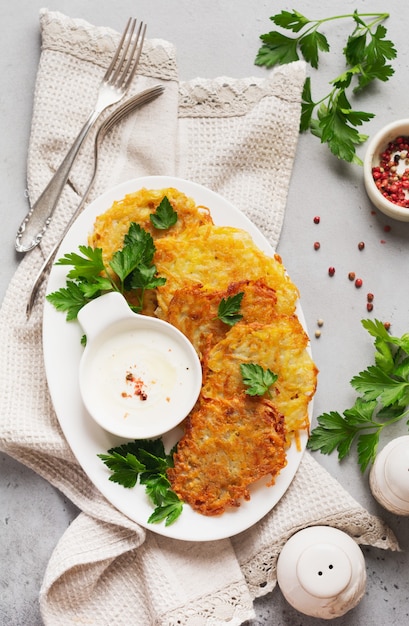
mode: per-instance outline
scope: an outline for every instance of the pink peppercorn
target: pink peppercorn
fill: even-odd
[[[334,276],[335,272],[335,268],[331,266],[330,268],[329,266],[328,273],[330,277]]]
[[[409,170],[408,164],[409,164],[408,154],[409,150],[409,137],[397,137],[392,141],[390,141],[385,149],[379,156],[380,160],[379,165],[372,167],[372,176],[375,184],[382,195],[389,201],[397,205],[405,208],[409,208],[409,195],[406,195],[406,190],[409,190],[408,180]],[[404,168],[402,172],[402,164]]]
[[[361,278],[357,278],[355,281],[355,287],[357,288],[361,288],[363,283],[363,282]]]

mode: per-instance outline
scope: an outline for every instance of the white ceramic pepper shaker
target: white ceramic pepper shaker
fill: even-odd
[[[324,526],[315,526],[299,531],[289,539],[282,550],[277,563],[277,581],[286,600],[297,610],[307,615],[324,619],[332,619],[343,615],[358,604],[364,594],[366,585],[366,575],[365,562],[362,552],[357,544],[349,535],[335,528]]]
[[[386,509],[398,515],[409,516],[409,436],[403,436],[392,440],[385,446],[377,456],[371,470],[369,478],[369,482],[372,493],[376,500]]]

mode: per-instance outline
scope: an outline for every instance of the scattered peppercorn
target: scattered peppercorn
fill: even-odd
[[[315,333],[315,337],[318,338],[321,336],[321,332],[320,330],[316,330]]]
[[[365,243],[362,241],[358,243],[358,248],[359,250],[363,250],[365,247]]]
[[[390,330],[391,324],[390,322],[384,322],[384,328],[388,331]]]
[[[390,232],[391,230],[391,226],[389,225],[385,225],[384,228],[384,232]]]
[[[373,309],[373,303],[371,302],[367,302],[367,303],[366,307],[368,312],[371,312]]]
[[[361,278],[357,278],[355,281],[355,287],[357,288],[361,288],[363,283],[363,282]]]
[[[319,224],[320,222],[320,218],[319,216],[315,216],[313,221],[314,221],[315,224]]]
[[[321,319],[318,319],[317,321],[317,325],[320,327],[322,327],[324,323],[325,322]]]
[[[374,298],[374,294],[372,293],[368,293],[367,296],[367,301],[369,302],[373,302]]]
[[[354,281],[355,279],[355,272],[349,272],[348,277],[350,281]]]
[[[330,268],[329,266],[328,273],[330,277],[334,276],[335,272],[335,268],[331,266]]]
[[[314,249],[316,250],[320,249],[320,244],[317,240],[315,243],[314,241]]]

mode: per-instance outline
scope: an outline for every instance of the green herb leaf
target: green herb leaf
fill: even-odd
[[[304,84],[302,95],[302,105],[300,127],[300,132],[307,131],[311,126],[312,115],[313,115],[315,108],[315,104],[312,99],[311,92],[311,81],[310,77],[307,77]]]
[[[271,17],[270,19],[278,26],[291,30],[294,32],[298,32],[311,21],[300,13],[298,11],[294,10],[291,12],[284,10],[281,13]]]
[[[299,60],[299,56],[297,50],[297,39],[286,36],[278,32],[272,32],[261,36],[263,44],[259,50],[255,62],[256,65],[262,65],[267,67],[271,67],[278,64],[284,64],[293,62]]]
[[[108,479],[127,488],[132,488],[138,483],[145,486],[145,491],[155,508],[148,520],[149,523],[158,523],[164,521],[166,526],[171,524],[181,515],[183,508],[183,503],[172,489],[166,474],[167,469],[173,466],[173,454],[177,447],[175,446],[168,455],[165,451],[162,439],[158,438],[153,440],[135,440],[110,449],[106,454],[97,455],[113,473]]]
[[[241,363],[240,367],[243,383],[249,388],[245,391],[248,395],[253,396],[257,395],[262,396],[267,393],[271,398],[270,388],[275,383],[279,376],[275,374],[269,369],[265,369],[258,364],[250,363]]]
[[[244,294],[244,292],[240,292],[236,294],[227,298],[222,298],[218,307],[218,319],[219,319],[226,324],[232,326],[234,325],[243,318],[243,315],[239,313],[240,308]]]
[[[137,459],[135,455],[129,452],[124,456],[116,450],[114,449],[107,454],[99,454],[98,456],[113,473],[109,478],[112,482],[118,483],[129,489],[130,488],[134,487],[137,482],[139,473],[145,469],[145,466]]]
[[[357,447],[358,457],[358,461],[361,471],[363,473],[371,462],[372,464],[375,459],[378,446],[379,442],[379,437],[380,431],[376,430],[375,432],[367,434],[364,433],[359,435],[358,440]]]
[[[90,246],[80,245],[78,250],[83,254],[71,253],[67,254],[56,262],[56,265],[69,265],[74,267],[72,268],[67,275],[69,279],[92,279],[98,277],[104,269],[104,266],[102,258],[102,249],[95,249]]]
[[[134,269],[129,276],[129,280],[126,284],[127,289],[139,289],[144,290],[149,289],[153,289],[166,283],[166,278],[157,276],[157,269],[155,265],[147,266],[142,265]]]
[[[323,414],[317,418],[318,425],[311,433],[308,443],[308,448],[312,450],[319,450],[324,454],[329,454],[336,450],[338,451],[338,456],[339,460],[345,457],[348,453],[355,437],[356,429],[349,425],[339,412],[331,412]]]
[[[362,473],[376,457],[380,435],[383,429],[407,416],[409,401],[409,345],[407,332],[401,337],[390,336],[382,323],[378,320],[362,320],[362,325],[374,339],[376,365],[369,366],[351,379],[350,383],[361,395],[357,397],[353,406],[342,414],[337,412],[325,413],[317,417],[318,426],[312,430],[307,446],[310,450],[319,450],[325,455],[337,450],[340,461],[350,452],[352,444],[356,442],[358,461]]]
[[[152,261],[155,249],[152,236],[148,232],[141,228],[139,224],[132,223],[128,232],[124,239],[124,247],[116,252],[110,262],[110,266],[120,279],[123,284],[131,272],[139,266],[149,265]]]
[[[299,40],[300,49],[305,60],[314,68],[318,68],[319,56],[319,51],[323,51],[327,52],[330,48],[327,40],[325,36],[314,29],[313,31],[307,34]]]
[[[77,318],[78,311],[89,301],[84,294],[83,290],[80,285],[72,281],[67,280],[66,287],[60,289],[60,290],[51,293],[46,296],[47,300],[59,311],[65,312],[67,321],[71,321]]]
[[[393,377],[383,371],[378,366],[369,366],[366,370],[353,377],[350,384],[368,400],[380,399],[383,406],[389,406],[399,402],[403,398],[406,402],[407,393],[405,393],[409,387],[409,382],[396,377],[396,372]]]
[[[181,514],[183,510],[183,503],[177,497],[174,493],[175,501],[163,504],[157,507],[149,518],[147,523],[159,523],[165,520],[165,526],[168,526],[174,523]]]
[[[165,195],[161,202],[158,206],[155,212],[150,215],[150,219],[155,228],[165,230],[176,224],[178,217],[177,212],[173,208],[170,202]]]

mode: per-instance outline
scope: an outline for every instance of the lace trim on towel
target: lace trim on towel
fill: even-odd
[[[290,103],[299,103],[301,87],[305,79],[305,64],[301,62],[291,64],[292,72],[284,66],[274,71],[269,79],[250,78],[238,79],[220,77],[213,80],[204,80],[199,78],[186,82],[179,83],[179,117],[227,117],[247,114],[264,96],[273,96]]]
[[[81,19],[71,19],[58,12],[53,12],[43,9],[40,13],[40,20],[42,31],[42,49],[48,49],[70,54],[81,59],[92,62],[105,68],[110,62],[119,42],[120,34],[108,27],[95,27]],[[166,80],[177,80],[178,76],[173,46],[164,40],[154,39],[146,39],[140,60],[138,70],[143,75]]]
[[[242,598],[248,598],[248,590],[244,581],[243,582],[233,583],[210,598],[207,596],[192,603],[191,606],[186,606],[166,614],[166,622],[167,626],[210,626],[213,624],[227,623],[232,626],[237,626],[241,624],[245,621],[254,617],[254,609],[251,603],[243,605]]]

